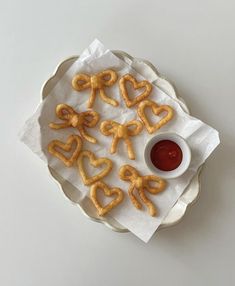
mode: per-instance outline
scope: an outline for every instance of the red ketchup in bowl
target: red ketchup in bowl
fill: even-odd
[[[178,145],[174,142],[170,140],[161,140],[154,145],[151,150],[150,157],[152,162],[154,166],[160,170],[165,171],[170,171],[175,169],[181,164],[183,156],[182,151]]]

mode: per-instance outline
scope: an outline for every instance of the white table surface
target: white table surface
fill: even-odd
[[[125,285],[234,285],[235,235],[234,221],[235,215],[235,58],[235,1],[128,1],[97,1],[93,0],[77,1],[0,1],[0,32],[1,124],[1,130],[0,231],[0,286],[19,286],[110,285],[114,286]],[[174,227],[157,233],[147,245],[131,234],[121,234],[113,232],[102,225],[92,222],[84,217],[77,208],[68,201],[48,174],[47,168],[26,146],[19,142],[17,134],[26,119],[32,114],[40,99],[40,88],[59,62],[68,56],[79,54],[97,36],[108,48],[124,50],[134,56],[149,59],[169,79],[175,83],[179,94],[184,97],[190,107],[192,114],[219,130],[222,143],[208,160],[202,172],[202,189],[198,202],[192,206],[181,223]]]

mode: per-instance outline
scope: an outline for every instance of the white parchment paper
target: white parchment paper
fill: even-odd
[[[118,171],[121,165],[128,164],[133,166],[144,175],[151,174],[144,162],[143,154],[144,144],[154,135],[149,135],[145,129],[138,136],[132,137],[136,157],[135,161],[128,159],[126,147],[123,143],[119,143],[118,153],[111,155],[108,151],[111,143],[112,137],[107,137],[101,134],[98,127],[103,120],[110,119],[123,123],[133,119],[138,119],[136,108],[127,108],[119,93],[118,82],[114,86],[106,89],[106,93],[119,101],[120,105],[117,107],[113,107],[105,103],[97,96],[94,108],[101,116],[99,123],[95,129],[88,128],[87,131],[92,135],[99,140],[99,144],[92,144],[88,142],[84,142],[83,149],[87,149],[93,151],[99,157],[109,157],[113,162],[113,171],[103,180],[111,186],[120,187],[126,193],[124,202],[112,211],[110,215],[142,240],[147,242],[159,226],[166,215],[176,202],[187,186],[199,167],[207,158],[219,143],[219,137],[217,131],[199,120],[185,113],[177,102],[162,91],[158,87],[154,86],[149,99],[156,101],[159,104],[167,104],[173,107],[175,111],[174,119],[160,129],[163,131],[168,131],[175,132],[185,138],[191,147],[192,155],[191,165],[185,174],[179,178],[168,181],[168,186],[166,190],[160,194],[154,195],[148,194],[149,198],[154,202],[158,210],[159,215],[156,217],[149,216],[146,207],[141,211],[137,210],[131,203],[127,194],[129,184],[119,179],[118,175]],[[89,89],[78,93],[71,87],[71,81],[75,74],[80,73],[84,73],[93,74],[109,68],[113,69],[118,72],[119,77],[129,72],[139,80],[145,79],[126,63],[114,55],[111,51],[107,49],[96,39],[82,54],[78,60],[70,67],[40,105],[35,113],[26,123],[21,133],[21,140],[35,153],[49,165],[59,174],[80,190],[84,197],[89,194],[89,188],[83,185],[80,175],[78,173],[76,166],[68,168],[58,159],[50,155],[47,151],[47,146],[50,141],[54,139],[58,139],[65,142],[68,136],[73,133],[79,133],[76,129],[71,128],[58,130],[53,130],[48,127],[49,122],[60,122],[55,113],[56,104],[65,103],[72,106],[77,112],[87,110],[87,101],[90,93]],[[97,172],[92,169],[88,172]]]

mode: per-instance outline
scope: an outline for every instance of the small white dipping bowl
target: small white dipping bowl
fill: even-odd
[[[176,178],[182,175],[188,168],[190,164],[191,160],[191,151],[188,144],[185,139],[182,138],[182,137],[175,133],[160,133],[150,139],[145,146],[144,155],[145,162],[147,166],[152,172],[161,177],[167,179],[171,179]],[[182,151],[182,161],[180,165],[175,169],[170,171],[165,171],[161,170],[154,166],[151,160],[150,155],[150,154],[153,147],[157,142],[164,140],[169,140],[174,142],[179,146]]]

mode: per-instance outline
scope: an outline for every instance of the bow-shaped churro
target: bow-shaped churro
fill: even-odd
[[[135,136],[141,132],[143,128],[143,126],[141,122],[137,120],[133,120],[128,122],[124,124],[121,124],[117,122],[111,120],[107,120],[102,122],[100,126],[100,130],[103,134],[107,136],[112,135],[113,139],[111,145],[110,152],[111,154],[116,153],[118,143],[120,139],[123,139],[127,146],[128,156],[130,159],[134,160],[135,156],[131,140],[130,139],[131,136]]]
[[[128,191],[129,196],[133,204],[137,209],[141,209],[142,205],[138,200],[134,194],[134,191],[137,190],[141,201],[148,207],[149,214],[152,216],[155,216],[157,212],[155,207],[151,200],[146,197],[145,191],[146,191],[152,194],[156,194],[164,190],[166,185],[166,181],[154,175],[141,176],[137,170],[133,167],[129,165],[125,165],[120,168],[119,172],[119,176],[122,180],[131,182]],[[150,183],[155,183],[153,182],[157,183],[156,186],[150,185]]]
[[[77,91],[81,91],[86,89],[91,88],[90,98],[89,98],[87,107],[90,108],[93,106],[96,97],[96,93],[99,92],[99,94],[102,100],[109,104],[113,105],[114,106],[118,106],[118,102],[115,100],[109,97],[105,94],[105,87],[109,87],[113,85],[117,80],[117,74],[115,71],[111,70],[106,70],[93,75],[83,74],[78,74],[73,78],[72,83],[73,88]]]
[[[58,104],[56,107],[56,114],[58,118],[64,121],[63,123],[51,123],[50,122],[49,127],[53,129],[59,129],[73,127],[78,129],[80,133],[81,137],[92,143],[96,143],[97,141],[95,138],[87,134],[86,130],[85,132],[85,127],[86,127],[90,128],[95,126],[99,120],[99,115],[97,112],[90,110],[84,112],[78,113],[70,106],[65,104]]]

